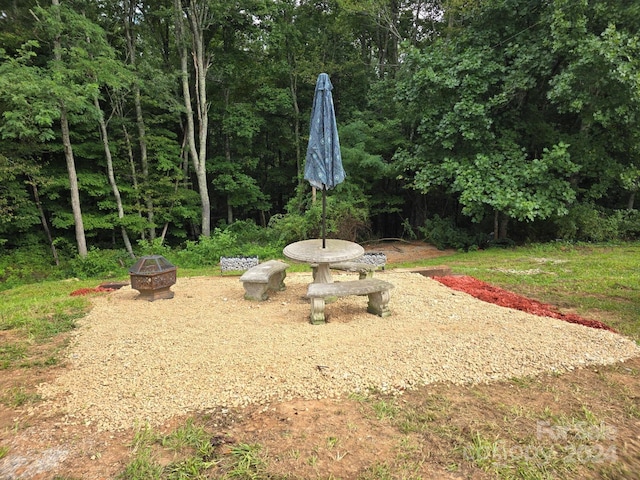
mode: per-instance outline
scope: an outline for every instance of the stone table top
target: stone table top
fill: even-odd
[[[311,263],[317,263],[321,264],[353,260],[360,257],[364,254],[364,248],[356,243],[344,240],[334,239],[325,239],[325,248],[322,247],[322,239],[311,239],[297,242],[288,245],[284,248],[283,252],[286,257],[294,260]]]

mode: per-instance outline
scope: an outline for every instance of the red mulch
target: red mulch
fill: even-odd
[[[443,284],[455,290],[461,291],[471,295],[483,301],[541,316],[550,317],[573,323],[579,324],[594,328],[608,330],[614,332],[616,331],[600,321],[585,319],[575,314],[566,314],[562,313],[554,306],[537,301],[529,299],[486,283],[469,276],[442,276],[433,278]]]
[[[94,293],[104,293],[111,292],[115,289],[111,288],[107,288],[98,286],[99,287],[91,288],[82,288],[74,291],[69,294],[72,296],[77,296],[86,295]]]

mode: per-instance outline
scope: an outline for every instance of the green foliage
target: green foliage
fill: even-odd
[[[24,343],[8,342],[4,342],[0,347],[0,370],[7,369],[22,359],[26,357],[27,351],[27,347]],[[4,324],[0,324],[0,330],[6,330],[10,328]]]
[[[631,240],[640,238],[640,212],[636,210],[619,210],[607,212],[593,204],[581,204],[572,207],[567,215],[556,220],[558,234],[558,238],[571,241],[604,242],[622,240]]]
[[[6,290],[21,285],[33,283],[45,279],[62,278],[63,272],[53,266],[53,259],[50,252],[43,246],[34,245],[36,246],[25,246],[17,249],[5,250],[0,249],[0,291]]]
[[[436,215],[431,219],[427,219],[424,226],[418,227],[418,231],[422,234],[424,240],[442,250],[450,248],[464,251],[476,249],[486,244],[488,240],[481,235],[473,235],[462,229],[456,226],[454,221],[449,218],[444,218]]]
[[[251,256],[258,256],[261,260],[281,257],[283,245],[278,242],[271,242],[271,232],[267,229],[259,227],[250,221],[239,221],[227,226],[215,228],[210,237],[202,237],[197,241],[187,241],[183,249],[171,253],[167,252],[166,258],[173,258],[176,265],[187,268],[216,267],[219,263],[220,257]]]
[[[233,460],[233,465],[229,473],[230,478],[249,479],[255,479],[260,478],[260,473],[264,470],[265,462],[261,454],[261,446],[258,444],[239,444],[231,448],[231,456]]]
[[[41,396],[35,393],[31,393],[27,391],[24,387],[12,387],[7,390],[0,398],[0,403],[1,403],[11,408],[17,408],[22,406],[28,403],[32,403],[37,402],[41,400]]]
[[[357,199],[357,193],[355,198],[349,198],[351,192],[340,185],[336,188],[336,194],[327,194],[326,203],[326,215],[325,226],[327,238],[340,238],[355,241],[363,234],[367,232],[369,211],[366,202]],[[311,204],[304,212],[297,212],[293,206],[295,201],[290,202],[289,213],[282,215],[275,215],[271,217],[268,227],[274,239],[283,245],[301,240],[312,238],[320,238],[322,234],[322,194],[318,191],[316,202]]]
[[[596,2],[554,2],[538,5],[522,0],[489,0],[462,12],[462,29],[456,35],[437,40],[422,50],[410,51],[398,90],[405,124],[414,126],[415,144],[399,151],[395,157],[405,168],[401,177],[419,192],[437,194],[443,190],[462,206],[462,213],[478,221],[497,212],[522,223],[566,215],[570,206],[585,199],[601,199],[606,196],[617,201],[620,183],[630,192],[634,191],[636,174],[629,162],[637,156],[640,140],[635,127],[640,110],[637,94],[638,63],[629,60],[636,47],[630,41],[630,32],[636,31],[640,22],[637,10],[622,4],[612,9],[601,9]],[[617,64],[626,72],[623,77],[613,64]],[[603,33],[604,25],[616,26]]]
[[[68,295],[75,289],[88,286],[88,284],[79,282],[68,283],[49,281],[15,287],[11,289],[0,293],[2,297],[0,304],[0,330],[17,330],[29,338],[37,340],[43,340],[75,328],[75,320],[83,316],[89,306],[89,302],[85,297]],[[95,286],[92,282],[91,286]]]
[[[139,240],[137,246],[138,253],[140,256],[151,255],[161,255],[171,261],[174,255],[172,250],[170,246],[164,243],[162,239],[157,237],[152,241]]]
[[[114,278],[122,275],[126,273],[125,268],[131,261],[125,250],[101,250],[95,247],[91,247],[85,257],[77,256],[69,262],[70,274],[80,279],[99,278]]]
[[[317,237],[319,232],[320,212],[318,208],[311,208],[302,214],[298,213],[278,214],[271,216],[268,227],[279,242],[285,245],[297,241]]]
[[[146,445],[137,450],[132,461],[128,463],[123,472],[119,474],[117,478],[120,480],[158,480],[162,478],[163,467],[159,465],[153,457],[152,449]]]
[[[178,252],[176,256],[179,265],[187,267],[210,266],[214,266],[218,264],[221,256],[236,256],[243,255],[242,247],[238,242],[238,237],[231,231],[226,229],[215,228],[210,237],[202,237],[196,242],[188,241],[184,249]]]

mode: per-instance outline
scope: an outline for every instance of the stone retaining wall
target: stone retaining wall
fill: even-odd
[[[246,270],[259,264],[259,259],[256,255],[255,257],[220,257],[220,265],[221,271],[241,271]]]

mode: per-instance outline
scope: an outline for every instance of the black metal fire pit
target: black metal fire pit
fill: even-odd
[[[137,298],[152,301],[159,299],[170,299],[174,297],[174,292],[169,288],[176,283],[176,274],[177,268],[173,265],[161,255],[142,256],[135,265],[129,270],[132,289],[138,290],[141,294]]]

